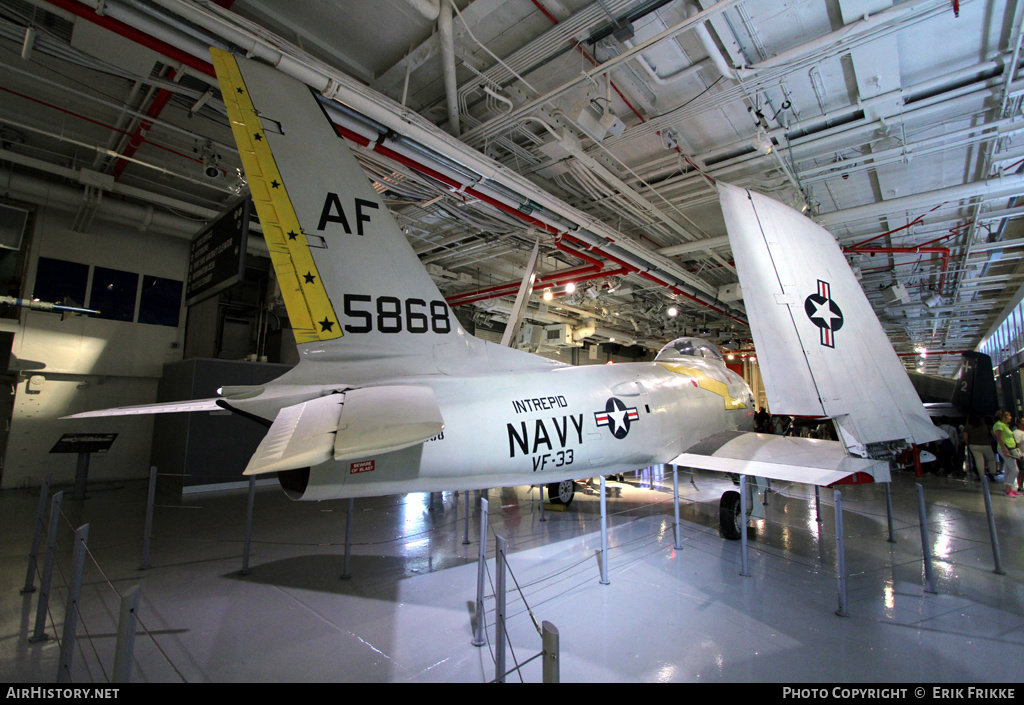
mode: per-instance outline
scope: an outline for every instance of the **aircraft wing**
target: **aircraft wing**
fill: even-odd
[[[748,475],[821,486],[877,481],[884,482],[890,479],[888,461],[868,459],[851,456],[841,442],[738,431],[726,431],[714,435],[691,447],[671,461],[670,464],[714,471]]]
[[[79,413],[61,417],[63,419],[74,419],[153,414],[162,413],[196,412],[205,411],[217,411],[222,409],[217,403],[218,399],[203,399],[199,400],[190,400],[121,407],[116,407]]]
[[[349,460],[400,450],[423,442],[441,432],[444,425],[434,393],[430,387],[417,385],[394,385],[361,388],[321,397],[283,408],[278,414],[243,474],[252,475],[308,467],[331,460]]]

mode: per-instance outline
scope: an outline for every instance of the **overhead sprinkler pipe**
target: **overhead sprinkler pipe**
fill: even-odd
[[[589,273],[582,270],[563,270],[538,280],[534,285],[539,288],[544,287],[562,286],[571,282],[577,284],[610,276],[616,276],[630,273],[624,269],[594,272],[590,267],[584,269],[590,269]],[[513,286],[501,285],[494,287],[495,291],[488,293],[480,293],[484,290],[456,295],[445,300],[453,307],[516,294],[518,282]],[[558,292],[558,296],[563,294]]]
[[[99,6],[104,7],[104,14],[76,0],[47,0],[50,4],[129,39],[212,78],[216,77],[212,63],[198,58],[191,53],[147,33],[111,16],[117,6],[104,6],[102,2]]]
[[[506,180],[527,195],[518,197],[522,201],[515,207],[472,186],[466,186],[415,160],[377,142],[371,148],[380,154],[482,201],[537,228],[556,235],[575,227],[579,234],[606,241],[618,249],[629,250],[631,243],[615,239],[616,233],[597,221],[588,218],[502,167],[496,166],[449,136],[443,137],[414,113],[403,109],[401,130],[417,143],[440,154],[456,149],[462,164],[480,174],[480,180],[495,183],[494,191],[507,188]],[[382,96],[367,92],[346,77],[310,62],[301,62],[251,32],[230,24],[207,8],[186,3],[178,4],[170,0],[154,0],[154,4],[188,21],[217,39],[207,40],[224,48],[232,43],[249,55],[266,61],[288,75],[309,85],[329,99],[342,101],[359,114],[387,125],[396,117],[395,108]],[[205,60],[207,47],[167,26],[113,2],[103,4],[105,15],[99,15],[92,7],[73,0],[48,0],[52,4],[154,50],[207,76],[216,77],[212,64]],[[575,79],[513,112],[527,114],[533,102],[542,102],[582,82],[603,75],[649,46],[683,31],[737,4],[741,0],[721,0],[716,4],[616,58],[603,63],[579,79]],[[660,271],[661,265],[646,260],[647,252],[626,253],[629,257],[642,259],[638,269]],[[337,125],[339,134],[368,148],[371,140]],[[720,311],[712,305],[675,287],[676,292],[700,305]],[[662,286],[669,286],[680,275],[665,272],[666,281],[647,276]],[[542,209],[549,222],[528,214]],[[527,202],[534,198],[539,202],[527,208]],[[166,37],[166,42],[146,32]],[[551,225],[549,221],[560,221],[559,226]],[[114,13],[124,20],[114,19]]]
[[[842,250],[846,253],[871,254],[940,254],[942,262],[939,277],[939,281],[937,289],[940,295],[943,291],[946,277],[949,267],[951,252],[950,248],[932,247],[847,247]]]
[[[449,122],[449,132],[455,137],[459,137],[461,133],[457,91],[458,87],[457,81],[454,50],[454,37],[452,7],[447,0],[440,0],[440,6],[438,16],[438,34],[440,39],[443,76]]]

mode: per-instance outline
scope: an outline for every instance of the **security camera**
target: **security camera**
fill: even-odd
[[[219,162],[220,156],[213,151],[212,143],[206,142],[201,147],[194,150],[199,154],[203,165],[204,174],[210,179],[214,179],[221,176],[221,171],[219,167]]]

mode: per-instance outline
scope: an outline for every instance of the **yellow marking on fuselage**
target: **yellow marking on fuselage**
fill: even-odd
[[[315,342],[339,338],[343,335],[340,322],[324,286],[302,229],[265,135],[264,128],[252,103],[235,58],[230,53],[211,47],[213,62],[252,197],[258,214],[297,343]]]
[[[667,370],[692,377],[697,383],[699,387],[722,397],[726,410],[745,409],[749,407],[739,398],[735,398],[730,395],[726,384],[712,378],[705,372],[699,369],[674,363],[658,362]]]

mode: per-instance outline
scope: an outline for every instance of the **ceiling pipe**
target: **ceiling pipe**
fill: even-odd
[[[844,253],[873,254],[914,254],[921,253],[940,254],[942,263],[939,276],[938,291],[941,294],[944,288],[945,280],[948,269],[951,252],[949,248],[929,247],[850,247],[842,249]]]
[[[442,4],[444,4],[444,0],[407,0],[405,1],[426,19],[432,21],[438,19],[440,9]]]
[[[594,267],[585,267],[576,269],[559,271],[538,279],[535,283],[535,289],[556,286],[562,286],[569,283],[581,283],[610,276],[626,275],[631,271],[624,268],[607,271],[594,271]],[[514,295],[522,282],[512,282],[488,288],[493,290],[483,289],[476,292],[468,292],[464,294],[451,296],[446,299],[450,306],[459,306],[490,299]]]
[[[152,120],[142,120],[129,139],[122,153],[123,157],[132,157],[141,145],[146,142],[146,137],[153,124]],[[147,111],[147,118],[158,118],[174,94],[169,90],[161,88],[154,97]],[[119,158],[115,163],[112,173],[115,180],[119,178],[130,162],[124,158]],[[174,69],[168,69],[167,78],[173,80],[177,74]]]
[[[448,0],[440,0],[440,7],[437,15],[438,23],[438,32],[440,41],[443,76],[449,122],[449,131],[455,137],[459,137],[461,133],[460,119],[458,104],[458,85],[457,81],[454,48],[454,38],[452,8]]]
[[[902,211],[915,210],[938,202],[963,200],[976,197],[995,198],[1019,194],[1024,186],[1024,174],[1013,174],[935,190],[831,212],[816,217],[815,221],[825,227],[841,225],[851,221],[883,216]]]
[[[742,78],[752,77],[763,71],[780,67],[790,71],[794,63],[818,52],[837,48],[846,41],[890,24],[898,22],[920,10],[922,13],[944,9],[949,0],[909,0],[881,10],[873,15],[864,14],[861,18],[837,30],[748,67],[743,67],[736,70],[736,75]]]
[[[128,8],[114,3],[106,3],[101,0],[91,6],[77,0],[45,0],[50,4],[157,51],[167,57],[212,78],[216,77],[211,62],[198,58],[203,51],[208,55],[208,47],[200,47],[198,42],[190,41],[181,34],[146,21],[144,17],[131,12]],[[104,14],[99,14],[96,5],[102,6]],[[159,33],[165,38],[158,38]]]
[[[660,277],[648,277],[663,285],[675,285],[674,291],[700,305],[721,312],[718,308],[678,287],[687,286],[699,290],[708,286],[667,259],[626,238],[602,222],[567,205],[508,168],[496,163],[443,132],[416,113],[399,105],[387,97],[371,91],[350,77],[320,64],[314,59],[297,60],[254,33],[231,24],[236,18],[214,6],[202,6],[168,0],[153,0],[154,4],[243,49],[247,55],[264,60],[283,72],[321,92],[327,99],[342,101],[352,110],[400,134],[405,135],[428,150],[455,160],[481,176],[478,186],[486,179],[522,195],[520,203],[513,207],[473,187],[474,196],[537,227],[556,234],[567,227],[563,222],[558,228],[518,210],[529,202],[540,207],[534,211],[539,216],[552,216],[567,221],[580,237],[603,244],[604,252],[611,246],[622,252],[621,256],[640,259],[639,269],[655,270]],[[719,14],[741,0],[722,0],[712,7],[645,42],[642,49],[688,29],[697,21]],[[155,40],[119,21],[108,28],[163,53],[172,49],[177,56],[181,53],[167,42]],[[602,75],[632,56],[629,52],[599,66],[578,80],[571,81],[551,93],[556,95],[598,75]],[[424,165],[412,165],[409,159],[378,144],[373,149],[432,176],[440,172]],[[71,0],[52,0],[60,6],[77,6],[78,14],[93,21],[99,16]],[[212,65],[202,60],[203,74],[212,75]],[[105,10],[109,15],[117,3],[105,2]],[[471,192],[461,184],[452,184],[453,188]],[[156,24],[145,17],[147,26]],[[356,141],[366,145],[365,137]],[[192,56],[189,66],[198,61]]]
[[[614,271],[602,272],[607,263],[596,259],[565,244],[564,240],[560,237],[555,242],[556,248],[588,263],[588,266],[556,271],[542,277],[538,278],[536,285],[549,284],[559,285],[568,281],[588,281],[595,278],[623,275],[636,271],[634,268],[622,267]],[[448,297],[447,301],[452,305],[461,305],[484,299],[513,294],[520,284],[517,280],[466,292],[461,292]]]

